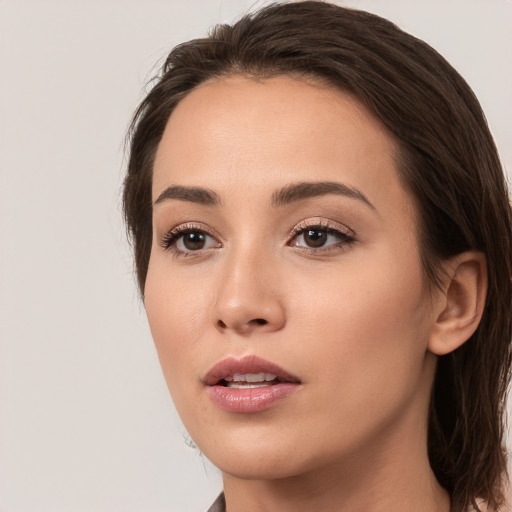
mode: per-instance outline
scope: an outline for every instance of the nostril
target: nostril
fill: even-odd
[[[223,330],[232,329],[237,330],[244,331],[248,328],[259,326],[265,326],[269,324],[268,320],[261,318],[256,318],[244,323],[240,324],[240,325],[235,322],[231,323],[229,322],[227,323],[221,319],[217,319],[217,328]]]

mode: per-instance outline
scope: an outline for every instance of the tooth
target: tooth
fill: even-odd
[[[276,375],[265,373],[256,373],[252,374],[237,374],[233,375],[232,379],[230,378],[224,378],[228,382],[234,381],[237,382],[251,382],[249,383],[260,382],[271,381],[276,379]]]
[[[268,387],[272,386],[272,384],[260,382],[258,383],[250,383],[244,384],[233,382],[229,382],[231,383],[228,383],[227,387],[235,389],[250,389],[255,388]]]
[[[263,373],[258,373],[256,374],[246,374],[246,381],[251,383],[257,382],[261,382],[265,381],[265,374]]]
[[[236,382],[260,382],[264,380],[262,374],[235,374],[233,380]]]

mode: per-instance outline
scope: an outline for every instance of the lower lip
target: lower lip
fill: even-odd
[[[254,388],[242,389],[232,388],[219,385],[209,386],[208,391],[211,399],[217,406],[226,411],[237,413],[255,413],[265,411],[273,406],[282,399],[287,397],[294,393],[299,387],[299,383],[282,383]]]

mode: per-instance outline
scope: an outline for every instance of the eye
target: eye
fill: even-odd
[[[297,238],[296,245],[299,246],[305,246],[315,248],[321,247],[327,245],[338,242],[338,236],[329,233],[325,230],[317,229],[307,229],[300,234]]]
[[[338,248],[344,248],[355,241],[353,233],[349,230],[336,223],[336,227],[330,223],[313,224],[305,225],[305,221],[293,229],[291,241],[289,245],[307,250],[318,252],[322,250],[334,250]]]
[[[219,247],[222,245],[216,239],[205,230],[189,226],[179,226],[170,231],[162,237],[161,246],[165,249],[170,251],[179,256],[186,256],[192,253]]]
[[[215,245],[215,241],[207,234],[203,232],[199,231],[191,231],[182,234],[176,241],[176,247],[180,250],[184,250],[195,251],[211,247],[211,246]]]

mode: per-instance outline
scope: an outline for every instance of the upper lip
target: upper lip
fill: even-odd
[[[300,380],[277,365],[271,362],[254,355],[250,355],[239,359],[232,357],[228,357],[218,362],[208,371],[203,380],[204,384],[211,386],[217,384],[222,380],[235,375],[266,373],[274,375],[282,382],[290,382],[299,383]]]

